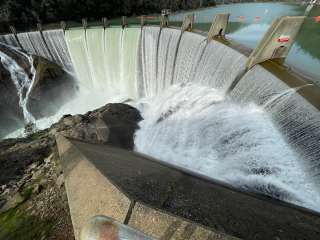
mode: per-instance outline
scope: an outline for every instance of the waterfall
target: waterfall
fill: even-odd
[[[93,81],[88,62],[88,54],[86,48],[86,44],[85,31],[82,29],[74,29],[66,31],[65,35],[66,41],[70,55],[74,68],[77,77],[80,84],[82,88],[86,88],[90,89],[93,88]]]
[[[30,64],[32,76],[31,80],[28,75],[24,70],[22,67],[20,67],[14,59],[10,57],[6,54],[0,51],[0,55],[1,61],[5,69],[9,71],[11,78],[17,90],[17,91],[19,98],[19,104],[22,110],[25,122],[28,123],[33,122],[36,120],[28,110],[27,107],[29,96],[31,92],[33,85],[35,77],[35,70],[33,64],[33,58],[24,54],[20,52],[20,54],[24,55],[28,60]]]
[[[81,87],[88,89],[104,89],[110,94],[118,95],[121,94],[130,98],[137,98],[137,64],[137,58],[140,35],[140,28],[108,28],[104,30],[103,28],[94,28],[85,30],[81,29],[75,29],[66,31],[66,41],[76,73]]]
[[[168,88],[172,83],[173,76],[174,72],[174,66],[176,58],[176,54],[178,49],[180,40],[181,32],[174,29],[169,29],[165,28],[162,29],[159,41],[158,56],[158,60],[157,79],[156,81],[159,86],[157,88],[159,93]]]
[[[223,44],[216,41],[207,41],[205,36],[173,29],[150,26],[124,28],[120,27],[77,29],[67,30],[64,37],[62,30],[46,31],[42,33],[54,61],[68,69],[72,69],[71,62],[78,80],[81,94],[71,103],[66,104],[58,114],[85,112],[106,103],[131,99],[131,104],[139,108],[144,119],[140,124],[140,129],[136,132],[135,147],[138,151],[205,175],[231,184],[241,189],[266,195],[320,211],[320,195],[319,191],[320,173],[320,115],[319,111],[299,94],[300,89],[313,86],[301,84],[292,88],[259,65],[251,69],[238,79],[244,73],[247,57]],[[36,43],[43,41],[40,34],[18,34],[19,39],[26,50],[45,53],[42,49],[43,45]],[[28,94],[25,90],[21,90],[21,105],[25,110]],[[17,80],[17,89],[32,85],[31,79],[26,80],[22,83]],[[3,63],[8,65],[9,57],[1,55]],[[227,91],[236,79],[239,80],[231,91]]]
[[[226,91],[237,77],[244,72],[247,57],[216,41],[207,42],[205,37],[184,31],[179,42],[180,30],[166,29],[160,31],[154,27],[144,27],[139,50],[141,81],[144,93],[136,105],[140,110],[144,119],[140,124],[140,128],[136,133],[135,142],[136,150],[160,159],[229,183],[239,188],[263,194],[319,211],[320,196],[319,191],[319,165],[320,119],[319,111],[310,104],[297,93],[299,89],[311,86],[303,85],[292,89],[260,66],[251,69],[228,95]],[[173,83],[170,78],[167,67],[174,67]]]
[[[73,69],[71,61],[67,47],[64,36],[64,34],[63,30],[49,30],[47,31],[43,31],[43,36],[49,48],[53,58],[53,61],[60,65],[61,66],[66,70],[69,72],[73,72]]]
[[[7,45],[14,47],[19,47],[19,45],[14,35],[12,34],[7,34],[5,35],[1,35],[0,38],[0,42],[1,42]]]
[[[228,47],[218,42],[214,41],[210,41],[207,45],[201,58],[198,64],[196,64],[192,75],[191,80],[196,82],[202,85],[218,89],[222,89],[226,91],[237,77],[240,74],[245,70],[245,65],[247,61],[247,57]]]
[[[121,88],[125,88],[128,95],[135,99],[138,97],[137,73],[137,59],[138,49],[141,31],[140,28],[125,28],[123,31],[122,41],[121,48],[121,73],[120,82]]]
[[[140,96],[154,96],[159,94],[173,84],[178,83],[196,82],[209,87],[228,89],[237,76],[244,71],[247,57],[228,47],[218,42],[212,41],[208,43],[205,37],[194,33],[186,32],[182,34],[180,30],[163,28],[161,31],[158,27],[144,27],[142,34],[139,52],[141,73],[139,78]]]
[[[121,75],[121,51],[122,43],[123,29],[121,28],[109,28],[105,30],[105,44],[106,48],[105,49],[106,63],[107,73],[108,85],[110,84],[111,89],[114,89],[119,90],[120,85],[119,87],[118,83],[120,79]]]
[[[298,92],[300,90],[304,88],[310,86],[314,86],[311,84],[305,84],[305,85],[293,88],[290,88],[286,90],[279,94],[277,94],[269,99],[263,106],[263,108],[267,109],[272,107],[271,106],[283,101],[284,101],[285,98],[290,98],[292,94],[294,94]]]
[[[90,70],[94,87],[97,88],[101,87],[106,90],[107,84],[107,78],[106,80],[107,72],[107,68],[105,53],[104,28],[93,28],[91,29],[87,29],[86,32],[86,42],[88,57],[88,63]]]
[[[54,60],[51,55],[51,54],[46,45],[44,41],[40,32],[29,32],[25,33],[21,33],[17,34],[18,39],[21,44],[22,48],[30,54],[44,57],[45,58],[52,61]]]
[[[274,124],[267,112],[255,104],[241,106],[224,97],[223,91],[198,85],[198,84],[189,83],[185,84],[174,85],[166,90],[160,95],[146,99],[137,104],[144,120],[140,124],[140,129],[136,132],[135,143],[136,150],[170,163],[187,168],[205,175],[231,184],[236,187],[253,192],[260,193],[282,200],[318,210],[320,205],[320,195],[312,179],[304,169],[299,156],[290,146]]]
[[[28,38],[29,38],[31,43],[35,50],[36,55],[41,56],[47,59],[52,61],[54,60],[49,50],[44,41],[41,33],[39,32],[28,32]]]
[[[29,35],[26,31],[26,33],[21,33],[17,34],[17,36],[24,50],[28,52],[31,55],[37,55],[37,53],[29,37]]]
[[[206,46],[207,42],[205,37],[197,34],[188,32],[184,32],[183,36],[182,36],[177,56],[174,76],[173,83],[181,83],[179,82],[185,83],[190,81],[193,73],[198,65],[197,64],[202,56],[203,50]]]
[[[315,185],[319,188],[320,180],[319,172],[320,168],[319,160],[320,158],[320,151],[319,147],[320,139],[320,112],[312,105],[295,91],[305,87],[310,87],[310,83],[292,90],[284,83],[269,72],[260,66],[256,66],[245,75],[230,94],[233,101],[244,106],[249,104],[254,103],[262,107],[268,112],[273,121],[288,143],[297,153],[300,157],[300,162],[303,167],[313,179]]]
[[[141,76],[139,76],[139,85],[141,96],[152,96],[158,92],[157,85],[157,62],[158,48],[160,29],[159,27],[144,27],[141,36],[141,40],[139,52],[141,68]]]

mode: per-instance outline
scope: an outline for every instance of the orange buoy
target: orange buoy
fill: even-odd
[[[256,16],[255,19],[255,21],[260,21],[261,19],[261,17],[260,16]]]

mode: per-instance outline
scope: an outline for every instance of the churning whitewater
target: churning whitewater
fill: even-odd
[[[165,161],[205,175],[211,178],[221,180],[241,189],[264,194],[282,200],[319,210],[320,199],[311,181],[306,174],[297,154],[289,146],[275,127],[264,109],[253,104],[241,107],[229,100],[225,99],[223,94],[216,90],[193,84],[173,86],[162,94],[152,98],[141,100],[138,106],[144,119],[140,124],[140,130],[136,131],[135,143],[136,151],[141,152]]]
[[[139,109],[144,119],[140,123],[140,128],[135,135],[135,150],[173,164],[224,182],[246,191],[261,194],[319,211],[320,201],[319,187],[320,180],[319,165],[320,112],[298,94],[299,88],[292,89],[260,66],[256,66],[245,74],[234,87],[233,82],[245,72],[247,57],[236,51],[216,41],[207,41],[206,37],[194,33],[151,26],[145,27],[119,28],[113,27],[109,28],[73,29],[67,30],[65,35],[60,31],[47,31],[44,36],[51,39],[49,45],[50,51],[46,52],[40,49],[41,45],[31,51],[45,54],[66,69],[74,69],[77,76],[80,89],[77,97],[65,104],[55,116],[37,120],[36,125],[40,130],[55,122],[64,114],[84,113],[110,102],[128,102]],[[38,37],[35,33],[20,34],[25,49],[36,44]],[[1,61],[11,60],[4,56]],[[12,40],[8,35],[6,41]]]
[[[17,52],[28,60],[30,65],[30,69],[32,77],[30,78],[23,68],[19,66],[15,60],[10,57],[6,54],[0,51],[1,62],[5,68],[10,74],[12,80],[17,90],[17,93],[19,97],[19,104],[22,110],[24,117],[26,123],[34,122],[36,120],[33,116],[28,110],[27,106],[29,98],[30,93],[34,82],[35,74],[35,69],[33,65],[33,60],[32,56],[28,56],[28,55],[14,48],[10,48]],[[10,46],[5,46],[8,47]]]

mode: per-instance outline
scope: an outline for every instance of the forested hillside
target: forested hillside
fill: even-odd
[[[129,16],[160,12],[163,8],[169,8],[174,11],[179,10],[197,8],[202,4],[203,6],[214,5],[216,1],[212,0],[0,0],[1,13],[0,11],[1,28],[5,28],[8,24],[6,23],[14,24],[19,29],[26,29],[38,22],[46,23],[55,22],[62,20],[70,20],[79,21],[81,18],[86,17],[90,20],[97,20],[103,17],[113,18],[124,15]]]

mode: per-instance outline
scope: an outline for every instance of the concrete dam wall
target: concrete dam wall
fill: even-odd
[[[320,200],[319,151],[320,133],[320,113],[316,107],[299,94],[300,89],[314,88],[306,83],[291,87],[261,65],[257,65],[245,73],[248,57],[217,41],[207,41],[207,37],[191,32],[183,32],[177,29],[152,26],[136,27],[123,27],[75,29],[63,30],[53,30],[40,32],[18,33],[18,43],[14,35],[1,36],[0,41],[11,46],[21,47],[29,53],[42,56],[57,63],[69,71],[74,70],[81,89],[92,91],[104,89],[106,95],[117,96],[132,100],[134,105],[141,111],[144,119],[141,123],[135,139],[136,151],[147,154],[159,159],[228,183],[243,190],[266,195],[318,211]]]

